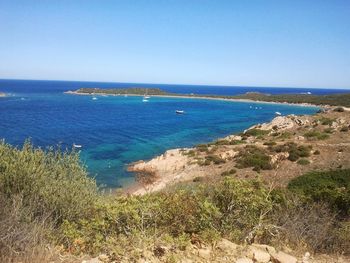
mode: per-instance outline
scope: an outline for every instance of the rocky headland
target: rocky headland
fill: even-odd
[[[266,181],[283,187],[293,178],[312,170],[350,168],[350,112],[345,108],[333,107],[312,116],[298,116],[292,115],[275,117],[271,122],[255,125],[240,134],[231,135],[211,143],[199,145],[193,148],[185,148],[168,150],[163,154],[148,161],[140,161],[130,165],[128,170],[136,173],[140,183],[129,192],[133,194],[143,194],[160,190],[178,183],[185,182],[193,183],[207,181],[215,181],[227,176],[231,176],[239,178],[253,178],[260,177]]]

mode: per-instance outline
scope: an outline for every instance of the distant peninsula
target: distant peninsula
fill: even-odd
[[[89,95],[112,95],[116,96],[121,95],[133,95],[138,96],[147,95],[163,97],[174,97],[193,98],[216,99],[243,101],[265,102],[278,103],[303,104],[308,104],[322,106],[337,106],[350,107],[350,93],[323,95],[301,94],[267,94],[256,92],[248,92],[244,94],[231,96],[225,95],[214,95],[190,94],[170,93],[158,88],[144,88],[136,87],[134,88],[113,88],[109,89],[93,88],[83,88],[73,91],[67,91],[66,94]]]

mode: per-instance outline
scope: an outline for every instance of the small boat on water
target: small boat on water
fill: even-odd
[[[176,110],[175,113],[178,114],[184,114],[185,113],[184,110]]]
[[[276,115],[281,116],[282,114],[280,112],[276,111],[275,114]]]
[[[93,96],[95,97],[92,97],[92,100],[97,100],[97,97]]]
[[[82,145],[80,145],[73,143],[73,147],[76,148],[82,148]]]
[[[149,100],[145,98],[141,101],[146,102],[150,101]]]
[[[144,99],[149,99],[151,97],[147,95],[146,96],[145,94]]]

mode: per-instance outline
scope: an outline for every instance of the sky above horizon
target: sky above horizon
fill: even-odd
[[[238,1],[223,0],[219,1],[205,0],[117,0],[113,1],[73,0],[51,1],[47,0],[23,1],[12,0],[6,1],[0,0],[0,79],[32,79],[156,83],[254,86],[341,88],[350,88],[350,1],[328,0],[316,1],[244,0]]]

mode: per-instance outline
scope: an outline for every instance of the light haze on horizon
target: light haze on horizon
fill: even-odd
[[[58,1],[32,0],[22,1],[12,0],[6,1],[0,0],[0,79],[31,79],[153,83],[287,87],[350,88],[350,1],[346,0],[275,1],[265,0],[235,1],[223,0],[219,1],[205,0],[118,0],[112,1],[62,0]]]

